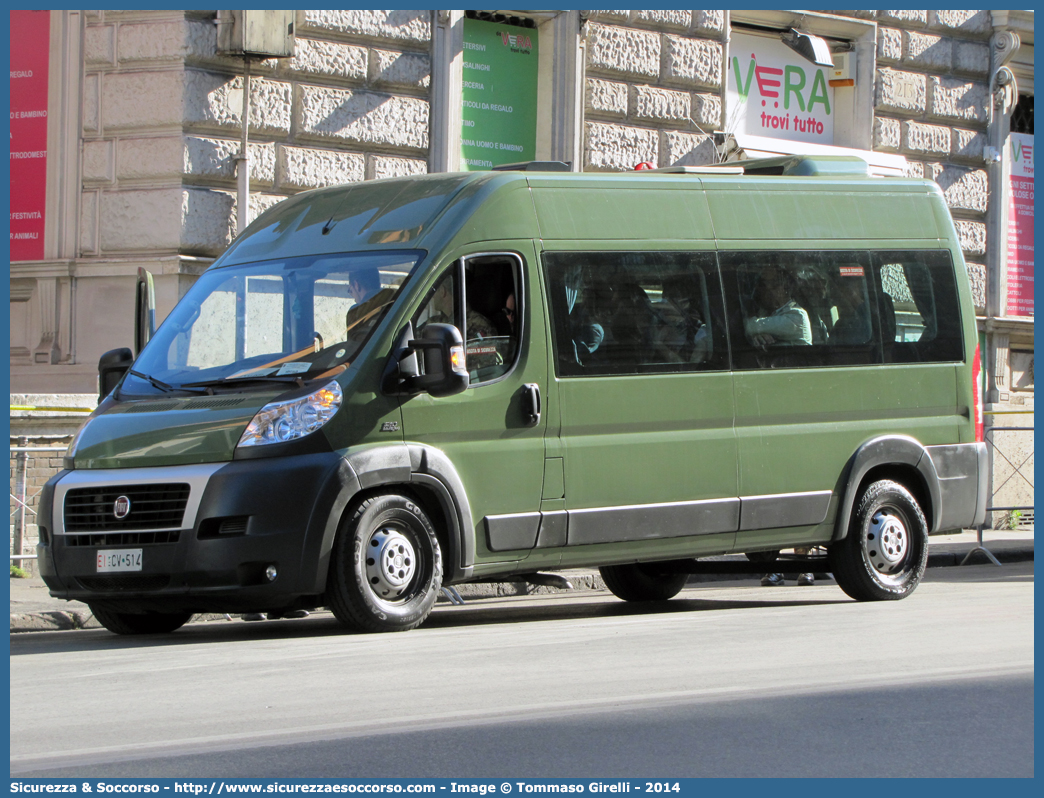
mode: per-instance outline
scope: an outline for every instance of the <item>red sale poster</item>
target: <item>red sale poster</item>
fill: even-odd
[[[44,230],[46,203],[48,68],[50,45],[50,11],[11,10],[10,18],[10,260],[40,260],[44,258]]]
[[[1011,166],[1009,193],[1008,253],[1007,260],[1007,316],[1034,316],[1034,200],[1033,135],[1012,133],[1010,137]]]

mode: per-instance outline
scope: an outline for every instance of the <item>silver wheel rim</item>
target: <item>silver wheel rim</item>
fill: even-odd
[[[909,549],[910,535],[901,517],[886,509],[881,509],[872,516],[864,544],[867,559],[875,569],[882,573],[893,574],[904,560]]]
[[[365,571],[368,585],[377,597],[386,601],[396,601],[407,591],[417,570],[417,558],[414,546],[410,539],[397,529],[385,526],[378,529],[372,534],[367,542],[365,557]]]

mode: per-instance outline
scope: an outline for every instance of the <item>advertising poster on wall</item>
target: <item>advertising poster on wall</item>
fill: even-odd
[[[778,37],[764,37],[733,32],[730,41],[730,61],[727,72],[726,100],[727,106],[727,132],[830,145],[834,142],[834,89],[828,85],[828,69],[811,63],[786,46]]]
[[[497,165],[533,160],[536,156],[536,125],[538,62],[538,35],[536,29],[465,18],[464,23],[461,158],[461,169],[466,171],[487,170]]]
[[[44,258],[44,229],[46,202],[48,75],[48,65],[50,45],[50,11],[11,10],[10,16],[10,260],[40,260]]]
[[[1033,135],[1012,133],[1010,137],[1011,168],[1010,172],[1007,268],[1007,316],[1034,316],[1034,160]]]

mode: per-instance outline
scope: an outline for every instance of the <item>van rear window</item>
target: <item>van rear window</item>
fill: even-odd
[[[963,360],[961,315],[952,260],[947,250],[922,251],[810,251],[803,252],[755,251],[719,253],[728,304],[734,368],[745,369],[956,361]]]

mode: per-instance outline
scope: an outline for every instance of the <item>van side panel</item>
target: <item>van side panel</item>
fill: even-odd
[[[888,190],[886,185],[871,184],[839,186],[837,181],[804,180],[783,184],[757,185],[741,179],[734,181],[722,180],[705,192],[716,236],[720,240],[742,239],[794,241],[856,239],[879,239],[883,236],[896,239],[932,239],[940,236],[935,215],[925,198],[927,192],[913,190],[908,186],[900,190]]]
[[[889,434],[906,435],[925,445],[954,443],[960,418],[956,407],[953,386],[954,364],[928,364],[822,369],[738,372],[736,376],[736,432],[741,466],[740,495],[771,495],[834,489],[854,452],[867,440]],[[806,543],[827,541],[833,536],[832,516],[815,531],[810,530]]]
[[[651,240],[679,239],[693,241],[712,239],[711,218],[703,192],[676,182],[672,188],[637,188],[632,185],[627,191],[608,191],[598,188],[533,188],[533,195],[541,238],[553,240],[627,241],[626,247]]]

